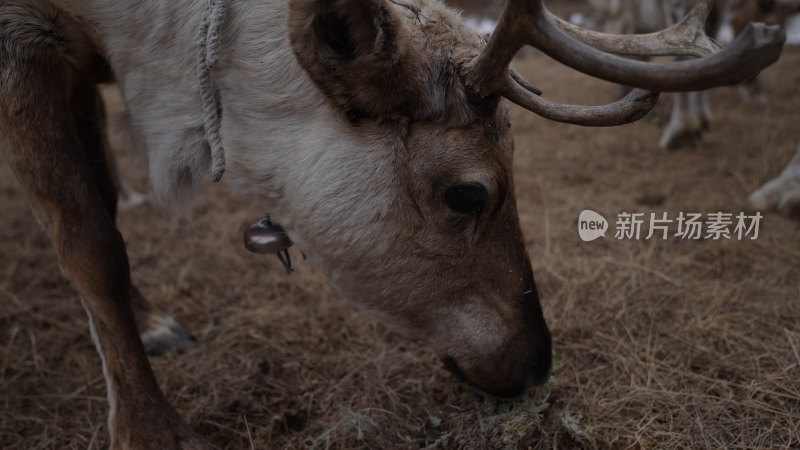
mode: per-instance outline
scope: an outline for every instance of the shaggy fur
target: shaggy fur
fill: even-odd
[[[480,98],[463,85],[460,66],[479,51],[482,40],[441,3],[424,0],[294,0],[288,5],[282,2],[233,2],[222,28],[221,54],[212,74],[217,84],[222,112],[220,132],[226,151],[226,181],[283,225],[295,243],[347,298],[402,333],[421,338],[446,359],[455,371],[493,395],[514,396],[549,376],[551,345],[517,217],[511,173],[513,150],[507,106],[498,97]],[[104,144],[75,131],[72,116],[84,110],[69,106],[71,100],[95,94],[92,60],[107,61],[121,88],[132,129],[148,152],[155,193],[166,203],[185,202],[208,175],[210,161],[197,76],[197,43],[205,2],[71,0],[30,3],[0,3],[2,92],[13,100],[0,108],[3,151],[52,235],[66,275],[82,295],[104,367],[111,405],[110,428],[113,448],[200,448],[203,444],[165,400],[153,378],[135,324],[158,324],[179,343],[185,338],[172,320],[142,320],[142,299],[131,285],[124,245],[113,221],[115,209],[102,200],[115,197],[107,166],[90,171],[91,161],[106,151]],[[462,185],[481,185],[487,197],[474,214],[461,212],[447,204],[445,192]],[[102,123],[102,111],[90,110],[93,123]]]

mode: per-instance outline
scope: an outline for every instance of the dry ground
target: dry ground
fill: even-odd
[[[372,324],[343,299],[307,263],[299,262],[296,275],[286,276],[276,259],[246,253],[241,242],[241,229],[260,214],[216,185],[205,188],[190,222],[173,218],[155,207],[121,212],[118,222],[128,244],[134,279],[146,295],[170,309],[200,339],[197,349],[153,359],[153,367],[167,396],[195,429],[221,448],[574,448],[800,448],[800,226],[797,221],[767,212],[757,241],[579,241],[576,224],[579,212],[588,207],[612,218],[622,211],[738,212],[746,209],[745,195],[779,172],[800,141],[800,51],[791,48],[764,76],[770,104],[741,104],[734,89],[718,89],[711,94],[717,118],[703,145],[669,154],[655,147],[669,110],[669,97],[646,120],[630,126],[600,130],[555,124],[516,110],[514,124],[517,147],[515,174],[519,209],[547,319],[553,333],[556,370],[550,382],[518,402],[500,402],[476,396],[454,380],[431,353]],[[0,164],[0,448],[103,448],[107,443],[105,394],[100,366],[78,298],[60,273],[50,242],[34,220],[7,166]],[[532,55],[517,66],[549,96],[566,102],[608,102],[614,89]],[[147,190],[143,161],[127,155],[119,140],[114,141],[127,172],[139,189]]]

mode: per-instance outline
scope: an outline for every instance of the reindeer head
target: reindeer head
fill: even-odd
[[[597,107],[561,105],[540,98],[536,90],[507,66],[522,42],[530,43],[570,66],[604,79],[655,90],[697,89],[744,78],[767,64],[741,57],[755,45],[752,38],[726,55],[656,66],[609,55],[632,49],[645,53],[708,53],[712,43],[694,38],[698,20],[642,42],[626,36],[607,36],[570,26],[549,15],[538,1],[508,3],[498,29],[488,43],[463,25],[455,13],[433,0],[290,0],[289,39],[298,62],[324,98],[308,115],[304,134],[294,142],[292,177],[281,180],[273,210],[292,238],[343,294],[385,323],[406,334],[422,338],[442,355],[450,366],[484,391],[501,396],[518,395],[531,383],[544,382],[550,371],[551,339],[542,312],[517,214],[512,173],[513,144],[506,98],[551,119],[586,125],[611,125],[635,121],[652,107],[658,95],[638,90],[616,104]],[[271,165],[272,173],[258,176],[270,183],[288,168]]]

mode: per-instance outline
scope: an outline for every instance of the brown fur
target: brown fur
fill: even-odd
[[[198,448],[203,445],[169,405],[159,390],[139,338],[130,303],[130,276],[123,240],[114,223],[116,195],[105,158],[107,146],[102,127],[104,113],[96,83],[108,77],[92,44],[67,17],[42,2],[4,2],[0,7],[0,104],[0,149],[26,192],[33,209],[52,237],[63,272],[81,294],[93,328],[109,380],[109,399],[116,407],[110,419],[113,448]]]
[[[461,64],[481,50],[480,37],[452,18],[453,12],[441,6],[412,1],[394,3],[393,17],[386,17],[388,5],[378,0],[352,0],[334,11],[330,2],[319,11],[311,0],[292,0],[289,37],[299,61],[331,102],[349,114],[350,120],[363,119],[361,128],[372,133],[382,127],[400,136],[395,138],[397,166],[409,168],[395,184],[412,191],[397,197],[376,222],[387,224],[384,236],[390,243],[391,264],[364,267],[371,254],[360,255],[351,249],[334,262],[340,273],[360,275],[349,281],[345,276],[335,280],[338,285],[371,299],[396,299],[398,290],[382,281],[391,277],[403,295],[421,301],[435,294],[443,311],[469,310],[471,296],[485,299],[481,305],[499,314],[508,334],[495,350],[472,348],[462,341],[456,347],[458,324],[452,318],[420,314],[426,306],[413,304],[401,310],[389,304],[371,311],[400,330],[423,331],[425,338],[442,354],[452,359],[469,380],[499,396],[520,394],[533,374],[538,382],[550,366],[550,338],[542,316],[530,265],[519,228],[511,175],[513,148],[507,106],[496,97],[480,98],[463,85]],[[488,209],[478,218],[457,214],[443,207],[444,190],[475,178],[477,170],[489,189]],[[444,271],[447,277],[431,277],[431,270]],[[354,12],[372,10],[376,19]]]
[[[401,11],[407,18],[389,12],[389,5],[379,0],[343,0],[337,1],[291,0],[289,36],[298,61],[334,104],[343,109],[351,118],[366,117],[402,117],[415,121],[444,117],[461,122],[469,121],[472,117],[459,72],[459,64],[480,51],[478,36],[466,29],[453,29],[453,24],[459,24],[452,11],[445,8],[426,9],[418,2],[410,1],[392,11]],[[340,11],[360,11],[356,14],[343,15]]]

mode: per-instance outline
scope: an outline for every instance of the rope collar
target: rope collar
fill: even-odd
[[[219,59],[220,32],[228,7],[229,0],[209,0],[204,12],[199,37],[198,77],[203,109],[203,125],[211,154],[211,177],[214,182],[220,181],[225,169],[225,155],[220,133],[220,126],[222,111],[219,89],[214,80],[211,73]]]
[[[203,125],[211,154],[211,177],[214,182],[220,181],[225,169],[225,155],[220,133],[220,126],[222,111],[219,89],[214,80],[211,73],[219,59],[221,30],[230,0],[209,0],[204,12],[199,35],[198,75],[203,111]],[[270,217],[266,216],[247,227],[244,234],[245,248],[256,253],[275,253],[289,274],[293,271],[288,249],[293,243],[281,226],[271,221]]]

